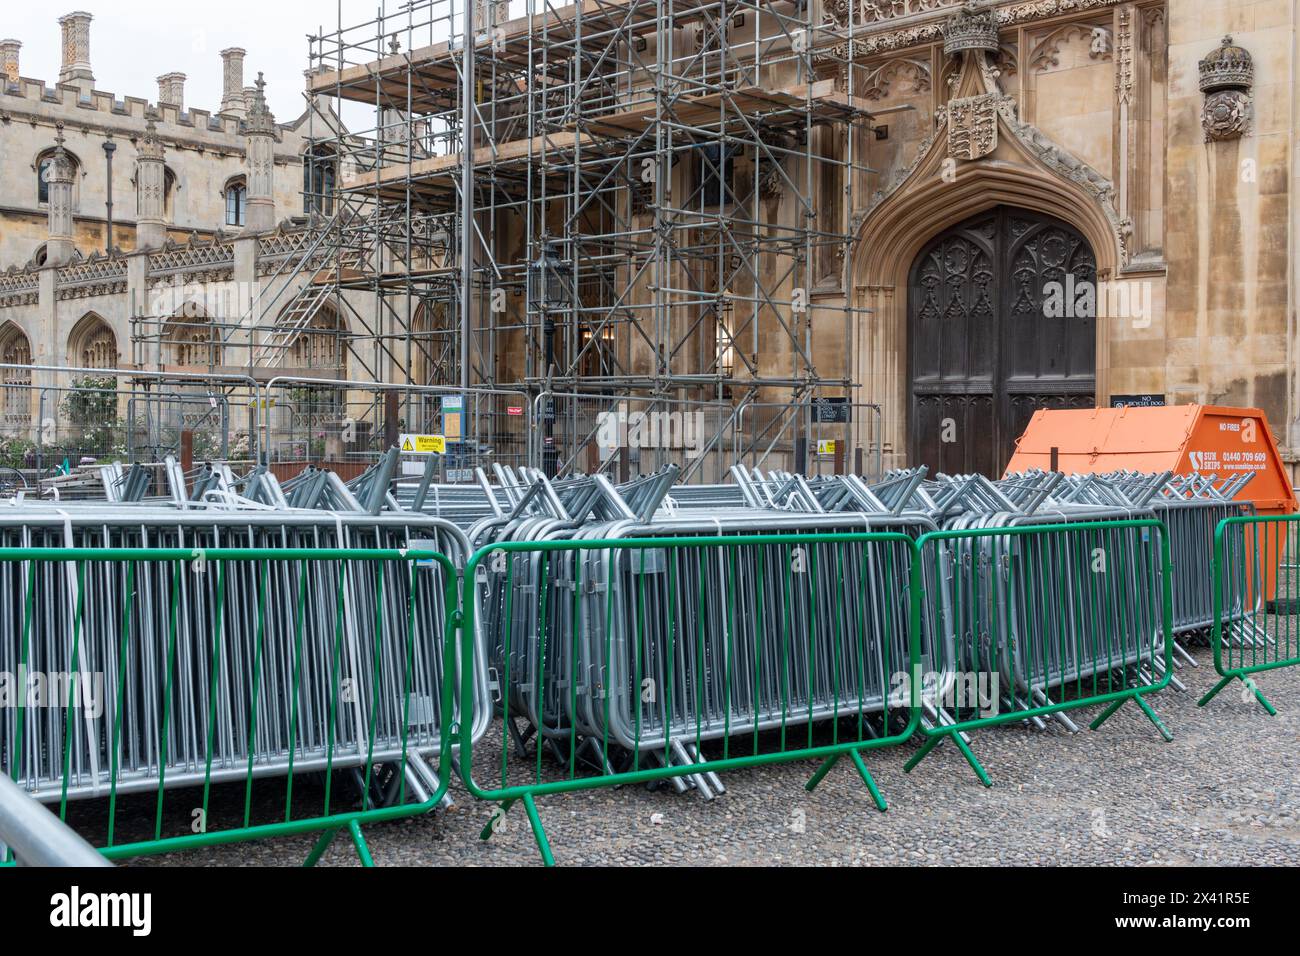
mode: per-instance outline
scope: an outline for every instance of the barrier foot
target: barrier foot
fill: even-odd
[[[374,862],[358,822],[352,819],[348,824],[348,828],[361,865],[368,868],[375,866]]]
[[[524,804],[537,844],[545,865],[549,867],[555,867],[555,862],[531,793],[526,793],[523,797]]]
[[[491,837],[502,819],[512,806],[515,801],[513,798],[502,802],[499,807],[494,813],[479,835],[480,840],[485,841]]]
[[[1198,701],[1198,707],[1203,707],[1234,680],[1237,675],[1230,675],[1223,678],[1208,692]]]
[[[1270,716],[1277,716],[1277,710],[1262,693],[1253,679],[1247,679],[1246,682],[1251,689],[1254,695]]]
[[[919,763],[923,759],[942,741],[943,735],[937,735],[929,737],[916,754],[906,762],[903,769],[905,773],[910,773]]]
[[[1108,705],[1102,713],[1089,724],[1090,729],[1095,731],[1119,709],[1127,698],[1121,698]]]
[[[819,768],[807,782],[804,787],[809,792],[813,791],[829,772],[838,762],[843,754],[837,753],[830,756],[823,762]]]
[[[1155,726],[1167,742],[1172,742],[1174,738],[1172,734],[1160,720],[1156,713],[1141,695],[1136,695],[1135,700],[1139,706]]]
[[[887,812],[887,805],[878,787],[858,751],[850,749],[849,754],[865,784],[870,792],[877,807],[882,812]]]
[[[304,867],[314,867],[321,857],[331,844],[339,831],[337,827],[322,832],[318,840],[310,852],[303,864]]]
[[[952,735],[952,738],[981,782],[986,787],[992,787],[992,780],[982,765],[960,733]]]
[[[1224,678],[1198,702],[1198,706],[1203,706],[1227,686],[1233,679],[1241,679],[1246,686],[1250,689],[1258,701],[1271,716],[1277,716],[1277,710],[1262,693],[1253,678],[1235,674]]]

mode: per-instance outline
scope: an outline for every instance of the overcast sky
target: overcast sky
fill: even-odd
[[[259,70],[265,73],[268,101],[278,121],[288,122],[305,110],[303,71],[309,67],[308,34],[335,31],[341,5],[345,25],[370,21],[381,7],[391,14],[399,10],[400,0],[222,0],[200,3],[189,0],[66,0],[47,5],[3,0],[0,30],[4,37],[22,41],[21,74],[55,84],[61,61],[59,16],[77,9],[91,12],[91,60],[97,89],[114,93],[120,99],[129,95],[157,101],[157,76],[174,70],[186,73],[185,106],[217,111],[223,87],[219,51],[233,45],[246,49],[245,84],[251,86]]]

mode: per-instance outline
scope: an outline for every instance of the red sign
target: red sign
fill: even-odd
[[[507,406],[507,412],[509,416],[523,416],[523,406]]]

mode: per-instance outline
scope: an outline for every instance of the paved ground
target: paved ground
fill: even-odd
[[[1199,668],[1179,671],[1192,694],[1168,690],[1153,701],[1176,739],[1166,744],[1138,709],[1129,704],[1100,730],[1072,735],[1056,724],[1044,732],[1013,725],[977,732],[973,745],[995,782],[991,790],[980,785],[957,750],[946,744],[908,775],[901,770],[916,745],[871,752],[866,759],[889,803],[888,813],[879,813],[850,763],[844,762],[810,795],[802,786],[816,764],[804,762],[727,774],[728,794],[707,803],[696,795],[636,787],[544,797],[538,804],[558,862],[571,865],[666,864],[819,864],[1230,864],[1300,864],[1300,668],[1263,674],[1259,683],[1281,712],[1275,718],[1231,688],[1203,710],[1194,701],[1214,680],[1208,647],[1198,649]],[[367,828],[367,840],[378,865],[534,865],[539,860],[522,806],[515,808],[488,843],[476,839],[491,810],[454,788],[455,810]],[[294,864],[306,856],[311,840],[292,838],[139,861],[151,864]],[[243,812],[243,785],[221,788],[215,800],[229,812]],[[341,838],[325,855],[322,864],[356,865],[350,845]]]

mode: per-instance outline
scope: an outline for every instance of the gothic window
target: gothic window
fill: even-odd
[[[39,169],[38,186],[38,202],[41,204],[48,204],[49,200],[49,180],[50,169],[53,161],[51,157],[46,157],[40,161],[38,168]]]
[[[54,155],[54,148],[42,152],[37,158],[36,167],[38,172],[37,179],[37,191],[38,205],[49,205],[49,177]],[[76,208],[78,192],[77,184],[79,179],[80,165],[77,159],[64,149],[73,172],[73,208]]]
[[[317,315],[294,340],[291,346],[291,364],[297,368],[337,370],[343,366],[342,326],[336,314],[331,310],[326,310]]]
[[[18,326],[10,322],[0,326],[0,362],[4,367],[0,369],[0,418],[6,426],[31,426],[31,351],[29,339]]]
[[[94,313],[89,313],[78,322],[69,337],[68,359],[70,364],[83,368],[96,369],[109,369],[116,368],[118,364],[118,354],[116,337],[112,329],[101,317]]]
[[[332,150],[327,147],[319,146],[311,148],[304,158],[304,211],[309,213],[314,212],[327,216],[333,213],[333,196],[336,184],[337,158]]]
[[[196,308],[187,304],[180,312],[169,320],[165,332],[170,353],[170,364],[185,367],[212,367],[220,364],[222,348],[218,332],[209,319]]]
[[[169,222],[173,222],[174,198],[177,188],[177,177],[170,167],[164,169],[163,202],[165,219]]]
[[[230,226],[241,227],[245,225],[246,218],[247,188],[242,178],[231,182],[226,188],[225,192],[226,224]]]

